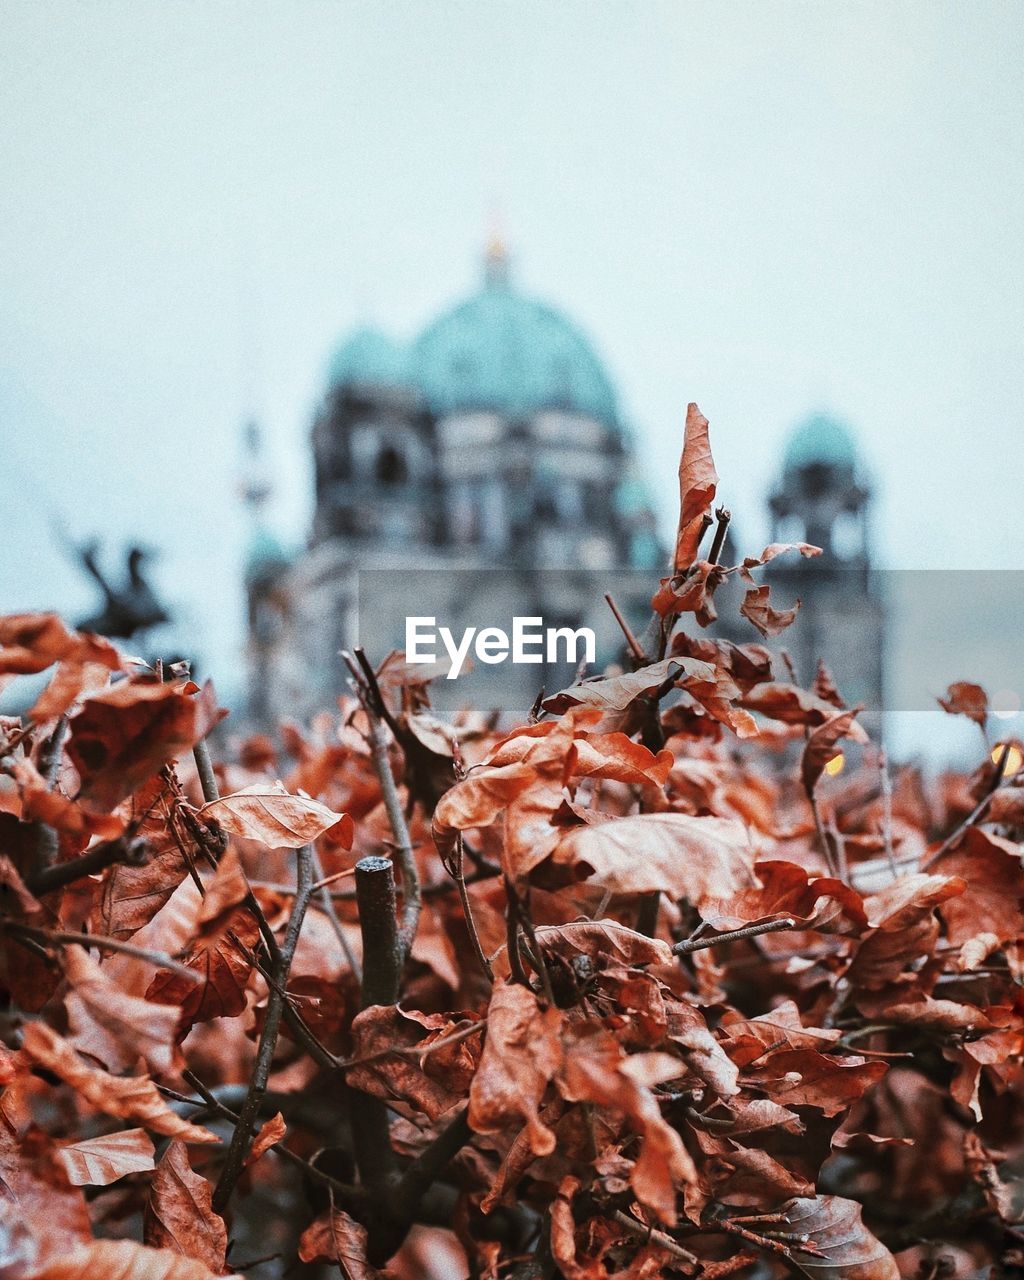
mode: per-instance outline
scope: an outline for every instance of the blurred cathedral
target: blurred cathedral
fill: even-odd
[[[601,594],[612,589],[623,612],[641,627],[648,617],[652,581],[666,569],[667,553],[612,382],[589,340],[566,314],[529,296],[515,284],[504,245],[494,241],[485,256],[482,282],[471,296],[435,319],[406,347],[372,328],[359,328],[334,351],[312,432],[316,500],[308,546],[295,557],[285,554],[265,518],[270,485],[261,470],[258,433],[252,428],[246,498],[252,526],[247,568],[250,716],[263,725],[328,707],[345,685],[338,651],[364,638],[374,660],[403,642],[405,616],[434,616],[457,633],[466,625],[509,625],[512,614],[543,617],[546,625],[593,626],[606,659],[616,655],[622,641]],[[859,481],[850,434],[832,419],[814,418],[794,435],[771,507],[778,531],[796,529],[828,550],[792,581],[789,569],[776,574],[783,592],[793,585],[822,628],[808,650],[835,626],[858,626],[850,645],[857,653],[881,649],[880,614],[863,605],[870,595],[866,516],[869,494]],[[543,678],[551,690],[571,681],[573,671],[505,666],[500,697],[511,716],[526,714]],[[865,670],[865,697],[880,698],[881,678]],[[859,544],[848,543],[849,518],[860,533]],[[474,696],[460,677],[459,697]],[[856,584],[864,599],[844,596]]]

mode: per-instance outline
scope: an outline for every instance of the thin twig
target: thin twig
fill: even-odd
[[[468,1123],[468,1106],[462,1109],[436,1138],[406,1167],[398,1184],[395,1200],[398,1213],[408,1224],[412,1223],[423,1197],[457,1153],[472,1139],[473,1135]]]
[[[218,1099],[191,1070],[184,1070],[182,1076],[200,1095],[201,1101],[189,1098],[166,1086],[157,1083],[158,1090],[166,1096],[182,1104],[202,1108],[234,1125],[237,1131],[241,1121],[241,1116]],[[315,1180],[324,1184],[336,1192],[345,1196],[350,1203],[362,1197],[364,1193],[361,1188],[338,1181],[322,1170],[316,1165],[300,1156],[279,1142],[269,1149]],[[250,1141],[258,1131],[258,1123],[253,1123],[250,1132]]]
[[[109,866],[120,863],[141,866],[145,864],[147,851],[145,843],[121,836],[115,839],[101,843],[78,857],[44,867],[26,879],[26,886],[35,896],[43,896],[78,880],[103,870]]]
[[[362,646],[355,646],[353,651],[360,667],[366,687],[369,692],[373,709],[379,717],[384,720],[397,739],[401,730],[390,711],[382,692],[375,672]]]
[[[494,977],[490,962],[484,951],[475,922],[468,893],[464,871],[464,853],[462,832],[457,832],[455,856],[449,869],[457,888],[468,933],[477,959],[489,982],[493,985]]]
[[[619,608],[611,593],[605,593],[604,597],[615,619],[623,633],[626,643],[633,657],[640,666],[645,665],[647,660],[643,649]]]
[[[47,790],[53,791],[57,783],[62,759],[63,747],[70,722],[65,713],[58,718],[51,734],[40,752],[40,772]],[[55,862],[59,849],[59,836],[56,828],[38,819],[35,824],[35,846],[31,862],[33,872],[37,874],[48,868]]]
[[[519,938],[519,918],[517,908],[517,900],[509,878],[505,876],[504,883],[506,898],[506,947],[512,980],[517,984],[530,988],[530,983],[523,966]]]
[[[307,845],[297,850],[297,891],[292,912],[273,972],[276,985],[270,988],[264,1022],[250,1084],[221,1174],[213,1194],[213,1208],[219,1213],[225,1208],[244,1166],[252,1139],[251,1130],[267,1087],[284,1007],[287,1003],[283,993],[297,945],[313,882],[312,849]]]
[[[319,893],[320,890],[324,889],[342,879],[354,876],[355,872],[355,867],[346,868],[332,874],[324,876],[316,881],[313,886],[314,892]],[[340,898],[342,894],[331,894],[332,898]],[[291,892],[290,888],[286,891]]]
[[[611,1215],[612,1219],[635,1237],[643,1241],[648,1242],[663,1250],[679,1261],[693,1267],[700,1267],[700,1260],[665,1233],[647,1225],[619,1210],[614,1210]]]
[[[165,952],[141,948],[114,938],[87,933],[56,931],[12,921],[4,921],[3,929],[21,934],[39,941],[60,946],[79,945],[85,948],[93,947],[118,952],[162,968],[166,968],[197,984],[203,980],[197,970],[184,965]]]
[[[478,1033],[486,1035],[486,1022],[482,1021],[460,1029],[425,1045],[420,1044],[405,1046],[389,1046],[356,1058],[341,1060],[337,1060],[337,1066],[346,1071],[394,1056],[404,1058],[423,1058],[439,1049],[462,1041]]]
[[[818,839],[830,876],[838,878],[838,869],[834,853],[824,825],[814,789],[810,788],[808,796]]]
[[[796,921],[785,918],[748,926],[716,935],[687,939],[673,945],[672,952],[676,955],[683,955],[706,949],[722,943],[744,940],[765,934],[788,930],[796,927]]]
[[[731,512],[722,506],[715,510],[717,525],[708,557],[710,563],[715,564],[719,562],[724,545],[731,518]]]
[[[958,844],[965,831],[982,817],[1002,783],[1012,743],[1008,741],[1003,745],[988,792],[981,799],[969,815],[961,821],[951,834],[946,838],[935,852],[921,864],[921,870],[926,871]]]
[[[297,1041],[317,1064],[328,1069],[337,1069],[342,1065],[341,1060],[331,1053],[306,1023],[293,1002],[293,998],[285,987],[281,986],[258,956],[248,952],[236,943],[236,947],[243,955],[247,962],[252,963],[270,989],[277,991],[284,1001],[283,1015]],[[313,906],[312,899],[309,907]]]
[[[219,799],[219,790],[208,746],[206,739],[202,739],[193,746],[193,757],[196,767],[204,800],[208,803]]]
[[[361,967],[349,943],[336,909],[328,886],[336,878],[354,873],[350,870],[339,872],[337,877],[325,877],[319,857],[314,847],[312,855],[313,859],[313,872],[316,878],[316,882],[313,887],[318,902],[326,915],[348,965],[357,981],[361,981]]]
[[[539,977],[546,1001],[552,1008],[556,1004],[550,974],[543,951],[539,943],[527,903],[520,896],[511,880],[506,878],[506,890],[509,912],[522,927],[530,943],[530,959]],[[518,953],[518,942],[516,948]]]
[[[193,746],[193,754],[204,800],[208,804],[221,799],[206,739],[202,739]],[[261,905],[249,885],[243,904],[253,915],[273,964],[278,965],[281,959],[281,951]],[[215,866],[216,859],[204,840],[202,825],[186,806],[181,806],[182,816],[189,822],[194,835],[201,847],[205,848]]]
[[[893,838],[893,797],[891,777],[889,771],[887,752],[884,746],[879,750],[878,761],[882,802],[882,830],[885,855],[894,879],[898,879],[899,873],[895,858]]]

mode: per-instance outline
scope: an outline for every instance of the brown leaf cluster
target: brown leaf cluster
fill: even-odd
[[[691,405],[680,471],[681,508],[672,577],[653,585],[652,652],[548,696],[532,721],[510,708],[503,729],[472,710],[448,725],[432,716],[423,672],[391,654],[333,714],[232,745],[215,739],[217,795],[192,761],[221,718],[213,688],[124,661],[113,646],[42,614],[0,620],[0,676],[52,675],[22,717],[0,720],[0,977],[5,999],[0,1052],[0,1271],[14,1280],[196,1280],[236,1273],[258,1280],[321,1264],[349,1277],[532,1276],[625,1280],[677,1276],[893,1280],[1017,1275],[1024,1218],[1024,869],[1024,784],[986,755],[976,775],[927,784],[911,766],[887,766],[825,668],[801,689],[756,638],[743,645],[704,633],[719,585],[734,573],[747,585],[741,612],[766,636],[793,620],[752,576],[777,556],[817,550],[775,545],[730,567],[701,557],[718,485],[705,418]],[[352,873],[367,854],[398,862],[398,912],[365,938]],[[985,692],[965,681],[950,687],[942,706],[986,726]],[[362,971],[364,945],[397,966],[390,997]],[[411,938],[402,936],[412,895],[421,903]]]

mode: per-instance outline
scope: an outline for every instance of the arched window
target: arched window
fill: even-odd
[[[403,455],[397,450],[390,446],[384,446],[378,455],[376,466],[376,478],[378,482],[388,485],[397,485],[405,482],[407,478],[407,467]]]
[[[852,560],[863,554],[864,550],[863,528],[860,520],[854,512],[841,512],[832,526],[832,550],[840,560]]]

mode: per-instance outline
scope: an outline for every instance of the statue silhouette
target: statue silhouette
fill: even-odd
[[[104,607],[100,612],[79,622],[80,629],[115,638],[128,639],[158,624],[168,621],[169,617],[142,571],[142,566],[148,554],[139,546],[132,546],[127,553],[127,579],[123,587],[116,588],[111,585],[97,562],[99,543],[94,541],[75,549],[78,560],[99,586],[104,595]]]

